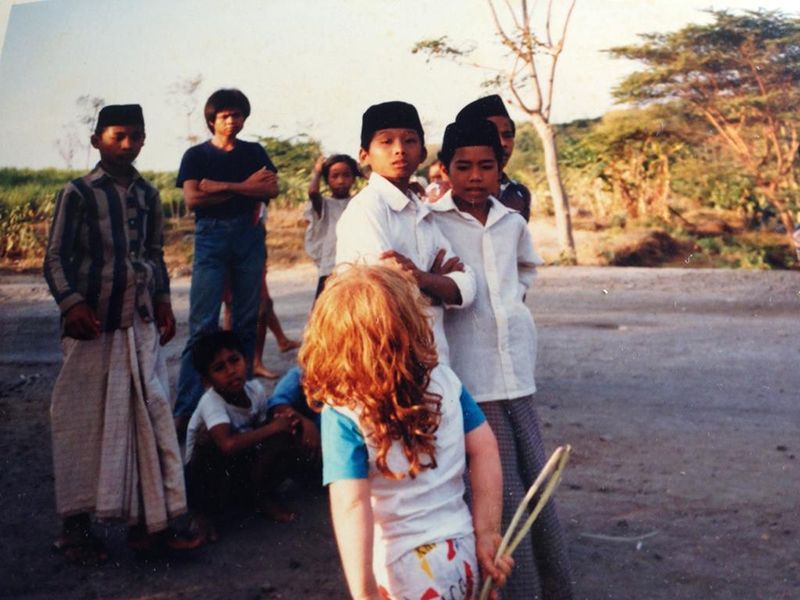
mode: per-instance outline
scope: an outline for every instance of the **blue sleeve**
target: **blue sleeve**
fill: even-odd
[[[462,412],[464,433],[465,435],[474,429],[483,424],[486,420],[485,416],[477,403],[462,384],[462,390],[459,398]]]
[[[202,149],[198,145],[188,149],[183,155],[176,180],[176,187],[181,188],[186,180],[201,180],[204,176],[204,170]]]
[[[298,367],[293,367],[278,382],[268,402],[267,409],[269,411],[281,405],[288,405],[305,417],[313,421],[318,429],[320,426],[320,414],[309,407],[306,400],[301,380],[302,376],[302,370]]]
[[[280,405],[289,405],[293,407],[299,403],[305,403],[305,398],[302,387],[301,380],[301,371],[299,367],[294,367],[287,372],[278,382],[268,402],[268,409],[272,409]]]
[[[347,417],[327,406],[322,412],[321,423],[321,440],[323,464],[323,486],[338,480],[349,479],[364,479],[368,477],[369,469],[367,448],[363,436],[356,423]]]

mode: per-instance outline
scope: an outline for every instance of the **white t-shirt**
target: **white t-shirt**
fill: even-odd
[[[374,519],[374,534],[373,567],[379,572],[406,553],[421,545],[471,534],[473,529],[470,511],[464,501],[465,435],[485,422],[485,416],[450,368],[440,365],[432,370],[428,390],[441,395],[441,421],[436,433],[435,449],[436,469],[422,469],[413,479],[407,476],[399,480],[388,479],[378,470],[375,463],[376,449],[367,432],[363,430],[356,412],[345,408],[324,408],[322,415],[323,480],[325,484],[344,479],[369,479],[371,502]],[[399,443],[394,443],[387,454],[387,466],[396,473],[408,473],[409,464]]]
[[[191,459],[197,433],[203,429],[207,431],[216,426],[222,424],[229,423],[234,433],[251,430],[256,428],[267,421],[267,396],[261,384],[256,380],[251,380],[245,383],[244,391],[250,401],[250,407],[239,407],[228,403],[212,388],[208,389],[201,398],[195,410],[190,419],[187,431],[186,443],[185,464]]]
[[[321,202],[321,215],[316,213],[311,202],[308,202],[304,211],[304,217],[308,223],[305,234],[305,248],[308,255],[314,262],[318,268],[320,277],[330,275],[336,262],[336,226],[350,199],[339,199],[331,197],[324,197]]]
[[[407,196],[390,182],[376,173],[372,173],[367,186],[353,198],[339,220],[337,228],[336,264],[349,263],[362,263],[373,264],[379,261],[383,252],[393,250],[407,257],[421,270],[429,271],[439,250],[446,249],[446,260],[454,255],[449,242],[434,221],[429,205],[422,203],[411,191]],[[462,301],[460,305],[448,305],[444,308],[466,308],[472,303],[475,293],[475,277],[468,268],[465,272],[455,272],[447,275],[458,285]],[[440,363],[448,364],[448,346],[442,325],[443,307],[431,306],[429,310]]]
[[[477,291],[474,302],[468,310],[446,312],[444,324],[450,347],[451,366],[478,402],[518,398],[534,393],[536,389],[534,375],[537,347],[537,336],[532,314],[522,299],[536,277],[536,265],[542,262],[534,249],[531,236],[524,218],[493,198],[485,226],[468,213],[459,211],[448,191],[432,208],[437,224],[450,241],[454,251],[475,273]]]

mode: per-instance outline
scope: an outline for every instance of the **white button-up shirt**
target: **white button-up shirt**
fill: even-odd
[[[475,300],[469,310],[448,312],[445,316],[445,331],[450,344],[451,365],[477,402],[518,398],[534,393],[536,389],[534,375],[537,342],[535,325],[530,311],[522,299],[536,277],[536,265],[542,262],[534,249],[527,223],[516,211],[511,211],[493,197],[485,226],[469,214],[459,211],[449,192],[431,207],[440,230],[449,240],[454,251],[475,274],[477,288]]]
[[[367,186],[351,200],[338,222],[336,230],[337,239],[336,264],[351,263],[377,263],[383,252],[394,250],[411,260],[420,270],[429,271],[439,250],[446,249],[445,261],[454,255],[450,244],[435,222],[429,206],[423,203],[411,191],[407,196],[390,182],[376,173],[372,173]],[[461,305],[455,306],[448,305],[444,308],[463,308],[471,305],[475,296],[475,275],[467,268],[464,272],[454,272],[447,275],[458,287],[462,301]],[[443,307],[431,306],[429,310],[440,363],[449,364],[448,345],[443,326]]]
[[[335,265],[336,249],[336,226],[338,221],[348,204],[350,200],[327,197],[321,200],[321,214],[317,215],[310,200],[304,211],[304,217],[308,222],[304,239],[306,252],[312,259],[318,268],[320,277],[330,275]]]

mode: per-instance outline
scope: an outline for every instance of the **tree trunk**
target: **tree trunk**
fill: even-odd
[[[563,188],[557,154],[555,134],[551,125],[539,114],[531,115],[533,124],[542,143],[544,156],[545,170],[549,189],[553,203],[559,244],[563,258],[572,264],[576,264],[576,253],[572,230],[571,218],[568,199]]]
[[[786,231],[790,248],[797,249],[796,242],[794,238],[794,229],[795,225],[791,211],[784,209],[779,212],[779,217]]]

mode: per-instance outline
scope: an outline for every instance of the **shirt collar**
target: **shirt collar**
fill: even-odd
[[[451,191],[449,189],[437,202],[430,206],[430,210],[434,212],[451,212],[453,211],[463,219],[478,222],[473,216],[458,209],[453,200]],[[497,200],[494,196],[489,196],[490,208],[485,227],[487,228],[497,222],[507,214],[515,212],[507,207]]]
[[[405,194],[387,179],[374,172],[370,174],[369,185],[374,187],[381,195],[385,200],[389,207],[396,212],[401,212],[411,203],[416,211],[417,223],[425,218],[430,212],[429,206],[421,201],[414,192],[410,190]]]
[[[88,179],[91,185],[96,187],[106,182],[113,182],[113,178],[103,168],[100,162],[98,162],[89,174]],[[131,182],[131,186],[139,184],[143,179],[138,171],[132,166],[133,172]]]

